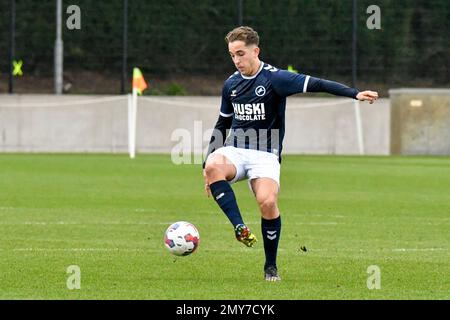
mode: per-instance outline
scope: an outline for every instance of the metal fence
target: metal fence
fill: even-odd
[[[289,0],[234,0],[230,1],[192,0],[116,0],[110,1],[66,0],[63,4],[64,74],[64,91],[68,93],[123,93],[130,90],[129,79],[132,67],[137,66],[142,69],[151,87],[145,94],[185,94],[218,95],[223,81],[234,69],[227,52],[223,36],[236,25],[250,25],[258,31],[261,38],[261,59],[283,69],[290,66],[300,72],[379,90],[383,95],[391,87],[448,87],[450,83],[450,3],[446,0],[377,0],[325,0],[321,1]],[[35,93],[54,93],[54,53],[56,33],[56,1],[0,0],[0,92]],[[80,29],[69,29],[66,23],[74,16],[66,9],[75,4],[80,10]],[[379,28],[373,28],[374,11],[369,10],[374,3],[379,10]]]

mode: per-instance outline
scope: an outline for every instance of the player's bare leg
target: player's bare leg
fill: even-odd
[[[220,154],[212,154],[207,160],[204,171],[205,185],[205,191],[208,197],[212,195],[211,194],[210,185],[218,181],[224,180],[231,181],[235,176],[237,172],[236,167],[224,156]]]
[[[205,184],[205,190],[208,196],[213,195],[215,200],[227,216],[234,228],[236,239],[251,248],[257,241],[256,237],[244,223],[236,201],[234,193],[228,182],[232,180],[237,175],[237,169],[225,156],[218,154],[212,154],[208,159],[206,163],[204,172]]]
[[[272,179],[268,178],[259,178],[251,180],[251,186],[256,198],[258,204],[260,209],[262,218],[269,220],[274,220],[280,216],[279,210],[277,204],[279,187],[277,182]]]
[[[265,276],[265,280],[270,281],[277,281],[282,280],[278,274],[276,261],[278,245],[281,229],[281,219],[277,203],[279,187],[277,182],[269,178],[259,178],[251,181],[251,185],[261,212],[262,219],[261,224],[266,260],[264,267]]]

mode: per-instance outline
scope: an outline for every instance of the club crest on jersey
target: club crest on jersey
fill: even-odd
[[[255,90],[255,94],[260,97],[264,96],[266,94],[266,90],[264,86],[258,86]]]

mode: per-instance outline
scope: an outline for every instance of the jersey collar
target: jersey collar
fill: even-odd
[[[251,76],[245,76],[242,74],[241,73],[242,78],[247,79],[252,79],[256,78],[263,68],[264,64],[264,63],[262,60],[258,71],[255,75]]]

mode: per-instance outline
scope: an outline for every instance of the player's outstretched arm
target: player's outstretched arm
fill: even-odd
[[[360,92],[356,89],[337,82],[313,77],[309,77],[307,87],[307,92],[324,92],[332,94],[338,96],[343,96],[355,99],[362,101],[368,101],[372,104],[378,97],[378,93],[374,91],[364,91]]]

